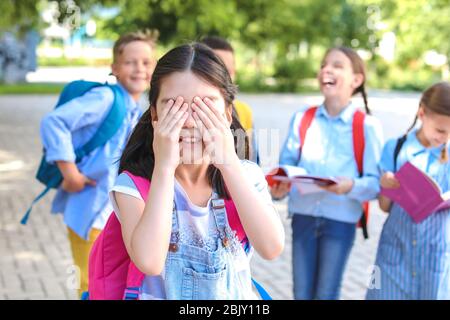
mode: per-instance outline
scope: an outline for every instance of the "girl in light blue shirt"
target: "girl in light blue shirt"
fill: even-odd
[[[411,218],[399,205],[380,195],[379,200],[381,209],[390,213],[384,225],[379,243],[375,266],[366,299],[394,299],[398,300],[425,299],[450,299],[450,209],[444,210],[432,214],[420,223],[415,223]],[[394,174],[402,165],[408,161],[432,177],[439,185],[443,192],[450,191],[450,166],[448,159],[450,132],[450,83],[442,82],[431,87],[425,91],[420,102],[419,111],[411,128],[403,138],[389,140],[385,145],[379,167],[385,172],[380,181],[381,186],[385,188],[398,188],[399,183]],[[418,129],[413,129],[419,118],[422,124]],[[404,141],[401,146],[398,141]]]
[[[363,156],[363,172],[360,176],[353,149],[353,118],[358,106],[351,103],[352,94],[361,93],[364,99],[367,114],[369,114],[364,84],[365,80],[364,62],[351,48],[333,48],[328,51],[322,63],[318,76],[321,91],[324,97],[324,102],[316,111],[305,140],[300,142],[299,127],[305,114],[304,110],[297,112],[291,122],[288,135],[280,156],[280,164],[301,167],[314,176],[338,177],[340,183],[326,188],[323,192],[301,195],[296,188],[282,183],[270,189],[274,198],[282,198],[289,192],[288,210],[292,218],[293,248],[294,299],[338,299],[343,272],[354,241],[356,225],[361,216],[363,202],[376,198],[379,190],[378,182],[379,176],[377,165],[381,153],[382,139],[381,125],[377,119],[366,115],[364,125],[365,146]]]

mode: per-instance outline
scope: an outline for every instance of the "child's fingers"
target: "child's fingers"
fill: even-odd
[[[286,182],[282,182],[280,188],[281,186],[281,189],[285,192],[290,190],[291,186],[291,184]]]
[[[223,123],[218,119],[216,115],[199,97],[195,97],[194,100],[194,110],[197,111],[203,122],[204,121],[205,123],[205,120],[212,124],[215,127],[219,128],[223,126]],[[204,124],[207,125],[207,123]]]
[[[176,122],[174,126],[171,130],[171,132],[177,139],[178,142],[181,132],[182,128],[185,122],[189,115],[188,112],[184,112],[178,122]]]
[[[166,111],[165,115],[160,121],[160,123],[161,127],[165,127],[167,124],[179,110],[183,105],[183,103],[184,99],[181,97],[177,97],[177,98],[171,107]]]
[[[388,182],[390,183],[388,183],[390,188],[398,188],[400,187],[400,183],[397,181],[399,180],[393,179]]]
[[[163,108],[161,112],[161,115],[158,117],[160,121],[165,118],[172,107],[174,105],[175,101],[174,99],[169,99]]]
[[[85,184],[91,186],[95,187],[96,185],[96,181],[91,179],[87,177],[85,177]]]
[[[210,98],[206,97],[203,101],[204,101],[205,105],[213,112],[216,117],[223,125],[228,126],[228,124],[227,120],[224,115],[224,114],[219,111],[212,100]]]
[[[215,127],[214,123],[210,120],[210,119],[201,108],[194,103],[192,104],[192,108],[195,113],[203,124],[204,127],[208,129],[211,129]]]
[[[174,127],[178,125],[182,118],[185,114],[189,114],[187,112],[188,108],[188,104],[187,103],[183,103],[182,107],[176,112],[166,125],[164,129],[164,132],[169,133],[174,129]],[[181,126],[184,124],[184,121],[182,121]]]
[[[209,142],[211,139],[211,135],[209,131],[206,127],[205,125],[199,117],[197,113],[194,111],[192,114],[192,116],[196,124],[197,128],[202,136],[202,138],[205,142]]]

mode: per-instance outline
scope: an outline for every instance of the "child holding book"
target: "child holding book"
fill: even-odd
[[[375,264],[374,277],[367,294],[366,299],[396,299],[400,300],[423,299],[450,299],[450,209],[444,210],[433,213],[420,223],[415,223],[409,214],[398,205],[380,194],[379,201],[381,209],[389,214],[382,231]],[[450,166],[448,159],[450,132],[450,83],[442,82],[429,87],[422,95],[418,112],[412,125],[404,137],[389,140],[384,147],[379,167],[384,173],[379,181],[382,188],[399,188],[399,182],[393,174],[408,161],[433,178],[439,185],[443,192],[450,190]],[[421,121],[420,128],[415,128],[417,119]]]
[[[328,177],[337,177],[339,182],[328,187],[322,192],[300,195],[296,187],[283,183],[271,188],[272,196],[276,198],[284,197],[290,189],[288,206],[289,214],[292,218],[293,248],[294,299],[338,299],[343,274],[354,240],[357,223],[362,215],[362,203],[376,198],[379,190],[378,180],[379,175],[377,166],[382,146],[382,136],[381,125],[376,118],[366,115],[358,127],[364,133],[352,132],[356,114],[365,116],[351,100],[352,95],[362,93],[367,115],[369,113],[365,88],[365,70],[363,61],[356,52],[349,48],[340,47],[328,50],[323,60],[318,76],[320,88],[325,101],[316,109],[306,138],[301,141],[300,132],[305,128],[303,119],[310,109],[297,112],[291,121],[289,133],[280,156],[280,165],[289,165],[303,168],[307,174]],[[359,169],[359,162],[355,156],[354,147],[355,137],[362,138],[365,145],[361,159],[363,171]]]

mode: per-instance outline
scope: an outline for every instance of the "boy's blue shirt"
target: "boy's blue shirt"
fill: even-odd
[[[356,105],[350,104],[337,117],[332,117],[328,114],[324,105],[320,106],[308,131],[306,141],[302,151],[301,161],[298,162],[300,145],[299,128],[305,109],[294,114],[289,127],[288,136],[284,144],[279,160],[280,165],[289,165],[302,167],[310,174],[321,176],[340,176],[354,179],[354,186],[348,194],[342,195],[326,192],[310,194],[301,196],[294,186],[290,192],[288,205],[290,215],[294,213],[326,218],[347,223],[357,223],[362,213],[361,203],[370,200],[375,199],[379,191],[379,177],[378,162],[380,158],[383,140],[381,124],[376,118],[367,115],[364,123],[365,145],[363,165],[364,169],[364,177],[359,177],[353,149],[353,134],[352,129],[353,115],[356,110]]]
[[[123,93],[127,113],[121,127],[111,139],[103,146],[98,148],[83,158],[77,166],[81,173],[98,183],[95,187],[88,186],[79,193],[66,193],[60,186],[52,203],[52,213],[63,213],[65,223],[82,238],[87,239],[90,230],[95,220],[109,204],[108,191],[113,186],[118,172],[119,160],[128,138],[142,113],[141,109],[126,90],[118,84]],[[99,87],[91,90],[81,97],[72,100],[45,116],[41,123],[41,137],[46,153],[47,162],[64,161],[75,162],[74,150],[87,142],[95,133],[112,107],[114,96],[112,90],[107,87]]]

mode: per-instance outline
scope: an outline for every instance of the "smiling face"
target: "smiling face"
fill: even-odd
[[[153,50],[149,44],[143,41],[132,41],[124,46],[121,52],[112,65],[112,71],[114,75],[122,85],[130,94],[135,100],[139,99],[140,95],[149,87],[151,76],[155,66],[155,59]]]
[[[322,62],[320,70],[318,74],[318,78],[320,89],[326,99],[350,99],[354,92],[364,81],[364,76],[359,73],[354,73],[352,62],[342,51],[336,49],[329,51]]]
[[[219,89],[207,82],[190,71],[185,71],[181,72],[175,72],[169,75],[162,80],[158,97],[156,104],[156,115],[152,107],[152,119],[157,121],[157,115],[162,113],[163,109],[168,107],[168,100],[177,100],[177,97],[182,97],[184,102],[188,103],[188,111],[189,115],[183,125],[180,136],[180,150],[182,154],[183,162],[196,163],[203,158],[204,145],[202,139],[202,135],[192,115],[192,105],[195,97],[199,97],[203,99],[207,97],[213,101],[218,111],[225,115],[231,125],[231,106],[227,106],[223,97]]]
[[[421,107],[418,112],[418,116],[422,123],[422,126],[419,132],[419,138],[425,147],[431,147],[435,148],[440,146],[449,141],[450,137],[450,116],[444,115],[439,114],[426,109],[423,107]]]

